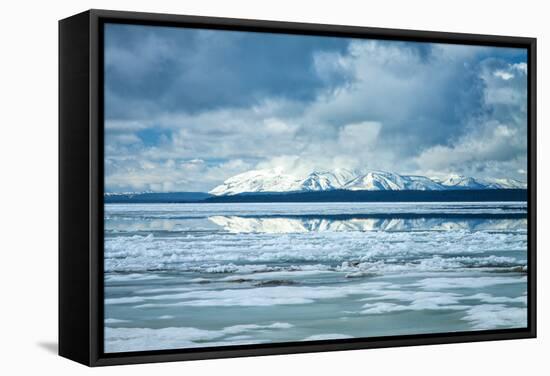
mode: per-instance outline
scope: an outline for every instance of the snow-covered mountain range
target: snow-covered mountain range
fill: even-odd
[[[396,173],[380,171],[373,171],[365,172],[340,169],[329,171],[313,171],[304,178],[299,178],[293,175],[285,173],[280,169],[265,169],[248,171],[234,176],[224,181],[225,182],[213,189],[208,193],[219,196],[246,193],[279,192],[294,192],[325,191],[338,189],[347,190],[367,190],[371,191],[390,190],[439,190],[462,189],[527,189],[526,183],[513,179],[480,179],[452,174],[444,179],[429,178],[424,176],[410,175],[401,175]]]

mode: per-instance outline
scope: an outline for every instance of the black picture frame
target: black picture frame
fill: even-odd
[[[532,38],[344,26],[176,15],[98,10],[90,10],[59,21],[59,355],[90,366],[251,356],[420,345],[527,338],[536,338],[536,39]],[[525,48],[528,52],[528,264],[528,328],[363,338],[263,344],[176,350],[166,350],[105,354],[103,350],[103,73],[103,26],[105,22],[293,34],[347,37]]]

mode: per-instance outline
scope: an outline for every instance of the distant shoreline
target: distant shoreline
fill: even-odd
[[[527,201],[528,193],[526,189],[462,189],[460,190],[445,190],[441,191],[435,190],[426,191],[414,190],[386,191],[362,191],[336,190],[315,192],[261,193],[251,193],[226,196],[215,196],[199,192],[145,193],[137,193],[104,195],[104,203],[244,203],[270,203],[327,202],[481,202],[502,201],[506,202],[517,201]]]

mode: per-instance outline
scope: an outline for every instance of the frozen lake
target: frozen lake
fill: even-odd
[[[109,204],[105,206],[105,352],[115,352],[378,336],[526,327],[527,323],[526,293],[527,289],[527,223],[525,202],[447,203],[379,203],[141,204]]]

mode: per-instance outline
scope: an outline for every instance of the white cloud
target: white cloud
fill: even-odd
[[[509,80],[515,77],[514,76],[512,73],[510,73],[505,71],[499,70],[498,70],[494,72],[495,77],[496,76],[499,77],[504,80]]]
[[[528,68],[526,63],[524,62],[520,62],[522,63],[516,63],[511,65],[511,68],[516,70],[524,74],[525,75],[527,75]]]
[[[382,125],[380,122],[366,121],[365,122],[349,124],[342,127],[339,132],[338,141],[339,145],[344,149],[346,148],[357,151],[374,146],[378,138]]]
[[[506,161],[518,154],[518,151],[525,151],[524,137],[518,134],[518,130],[496,122],[489,122],[486,124],[480,125],[478,130],[464,136],[449,146],[437,145],[423,151],[416,159],[419,166],[434,170],[451,170],[458,167],[464,167],[466,164],[478,161]]]
[[[446,144],[438,144],[423,150],[415,159],[419,166],[429,170],[436,175],[441,171],[493,177],[502,177],[511,176],[521,179],[527,164],[527,112],[526,105],[527,101],[526,80],[527,67],[525,63],[513,64],[505,64],[494,59],[481,64],[480,76],[484,84],[484,93],[482,107],[484,113],[469,117],[469,123],[465,125],[469,132],[456,139],[452,139]]]

